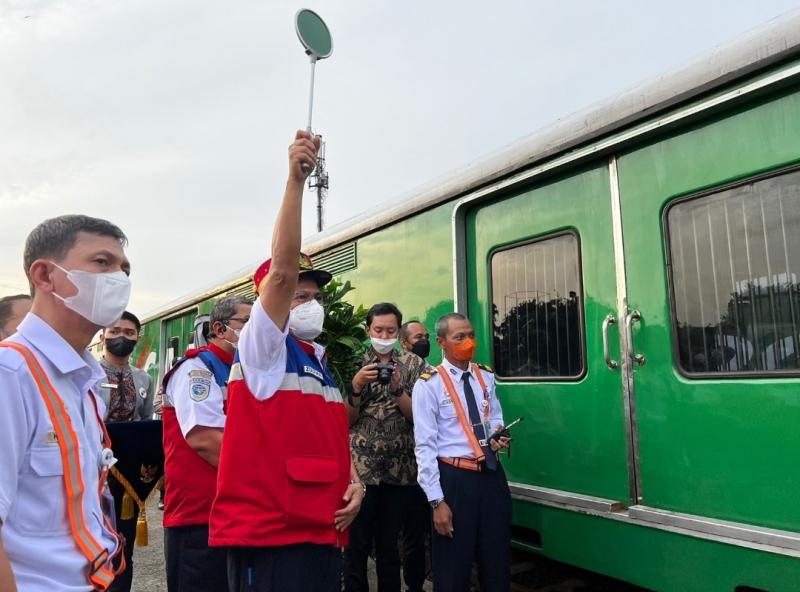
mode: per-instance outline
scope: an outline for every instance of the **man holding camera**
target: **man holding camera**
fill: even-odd
[[[424,361],[413,353],[396,349],[402,314],[393,303],[378,303],[369,309],[366,320],[371,346],[364,356],[364,365],[353,377],[347,403],[353,461],[360,478],[367,486],[367,492],[360,512],[353,523],[345,561],[345,585],[347,592],[368,591],[367,572],[367,558],[374,540],[378,582],[380,591],[400,592],[400,560],[398,550],[398,538],[405,515],[417,497],[416,473],[410,394],[417,379],[424,370]]]

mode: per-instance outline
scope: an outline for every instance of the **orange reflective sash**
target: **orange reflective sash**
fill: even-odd
[[[476,461],[480,462],[485,459],[485,454],[476,436],[472,425],[466,413],[454,384],[444,365],[440,365],[437,370],[445,387],[445,389],[456,411],[457,418],[475,456]],[[487,422],[490,415],[488,400],[488,391],[484,380],[477,365],[472,364],[472,369],[484,393],[484,417]]]
[[[95,540],[86,524],[83,509],[83,494],[85,489],[82,477],[79,452],[79,442],[64,404],[39,362],[28,348],[20,344],[11,342],[1,342],[0,346],[12,349],[21,355],[25,361],[38,388],[46,407],[56,435],[64,471],[64,481],[69,522],[73,537],[78,547],[89,563],[87,578],[94,589],[103,591],[107,589],[114,579],[115,573],[107,566],[110,562],[109,552]],[[110,448],[110,441],[104,423],[100,421],[104,437],[104,444]],[[102,491],[104,476],[107,472],[107,468],[101,472],[100,485]],[[124,558],[122,564],[116,573],[124,569]],[[109,519],[105,518],[106,525],[110,528]],[[117,534],[112,527],[111,532],[118,538]],[[94,401],[96,414],[98,410]]]

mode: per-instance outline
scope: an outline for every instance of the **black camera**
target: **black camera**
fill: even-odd
[[[380,363],[376,364],[378,375],[377,381],[382,385],[386,385],[390,384],[394,370],[395,365],[392,361],[387,363]]]

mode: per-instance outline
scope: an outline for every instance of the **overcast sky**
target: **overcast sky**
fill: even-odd
[[[308,2],[164,0],[0,0],[0,295],[28,290],[21,265],[24,237],[44,218],[67,213],[82,213],[114,220],[130,237],[133,287],[131,310],[141,314],[202,287],[266,255],[286,173],[286,149],[296,128],[306,126],[308,62],[294,34],[293,15],[300,6],[317,10],[329,24],[334,38],[333,57],[318,64],[314,128],[326,138],[330,188],[325,223],[333,225],[639,82],[655,76],[798,6],[797,0],[676,0],[657,2],[630,0],[535,2],[337,0]],[[307,236],[316,227],[313,199],[306,199],[304,227]]]

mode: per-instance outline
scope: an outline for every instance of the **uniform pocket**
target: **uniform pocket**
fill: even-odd
[[[20,485],[17,498],[10,513],[9,520],[19,532],[34,536],[49,536],[69,533],[69,527],[65,499],[64,470],[58,446],[34,447],[30,452],[30,471],[20,476]]]
[[[440,406],[440,414],[442,418],[451,419],[457,417],[456,407],[452,404],[448,404]]]
[[[305,456],[286,457],[285,464],[286,472],[289,478],[288,497],[286,507],[293,523],[299,525],[333,526],[335,510],[342,504],[343,491],[338,491],[337,482],[339,463],[335,457]]]
[[[45,448],[31,448],[30,466],[33,472],[40,477],[47,477],[60,476],[64,474],[64,470],[59,447],[49,447]]]

